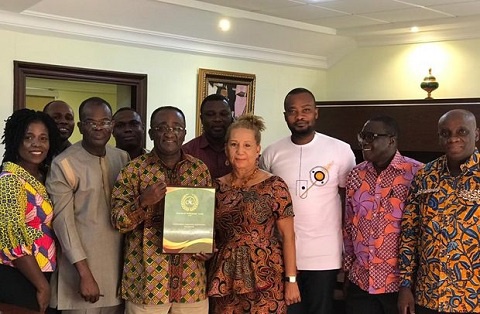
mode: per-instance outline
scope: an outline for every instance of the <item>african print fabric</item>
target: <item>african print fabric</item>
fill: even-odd
[[[125,233],[124,266],[122,278],[122,298],[137,304],[141,304],[190,303],[206,299],[206,272],[204,262],[194,259],[192,254],[162,254],[163,215],[164,200],[157,206],[140,207],[138,200],[143,191],[151,185],[160,182],[165,182],[170,186],[181,186],[190,187],[199,186],[206,187],[212,185],[209,171],[203,162],[189,155],[182,154],[182,159],[172,170],[165,166],[154,152],[150,152],[133,160],[121,171],[112,192],[112,221],[114,225],[120,232]]]
[[[346,194],[346,209],[344,229],[344,270],[348,273],[350,281],[371,294],[389,293],[397,292],[399,288],[398,267],[398,245],[400,234],[400,224],[405,201],[412,181],[416,172],[424,165],[420,162],[403,156],[397,151],[389,165],[378,174],[371,162],[363,162],[355,167],[347,177]]]
[[[272,176],[261,182],[245,189],[236,189],[218,182],[216,197],[217,204],[215,220],[216,244],[218,251],[212,260],[209,278],[209,294],[216,304],[214,313],[285,313],[286,309],[284,300],[283,261],[282,247],[275,231],[276,220],[293,216],[292,202],[288,188],[284,181],[279,176]]]
[[[34,256],[42,272],[53,272],[56,267],[56,253],[52,223],[53,214],[52,205],[44,185],[37,180],[22,167],[10,162],[5,162],[0,177],[0,264],[8,265],[13,267],[12,260],[28,255]]]
[[[427,164],[424,169],[420,170],[414,180],[406,204],[401,224],[400,271],[401,287],[413,287],[417,304],[439,312],[464,313],[480,313],[480,168],[479,163],[480,155],[476,149],[474,153],[461,167],[461,174],[455,177],[451,176],[448,170],[446,157],[443,156]]]

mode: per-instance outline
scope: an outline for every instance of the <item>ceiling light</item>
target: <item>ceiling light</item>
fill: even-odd
[[[411,27],[410,31],[414,33],[418,32],[419,30],[420,29],[416,26],[412,26],[414,27]]]
[[[221,30],[225,32],[229,30],[230,30],[231,24],[229,20],[225,18],[220,20],[218,25]]]

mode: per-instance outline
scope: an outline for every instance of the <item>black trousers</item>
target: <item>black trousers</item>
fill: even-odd
[[[333,295],[336,284],[336,281],[338,270],[322,270],[318,271],[304,270],[300,270],[297,277],[302,302],[294,304],[288,307],[288,314],[335,314],[333,308]]]
[[[398,293],[370,294],[351,282],[350,282],[347,290],[346,305],[346,314],[398,314],[397,302],[398,300]]]
[[[28,279],[16,268],[0,264],[0,303],[12,304],[21,307],[36,311],[40,310],[36,297],[36,289]],[[49,282],[51,273],[44,273],[44,274]]]

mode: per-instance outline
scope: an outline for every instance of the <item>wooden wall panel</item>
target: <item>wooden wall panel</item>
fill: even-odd
[[[316,123],[316,130],[320,132],[337,138],[349,143],[356,153],[358,160],[359,152],[356,135],[362,128],[364,123],[373,116],[381,114],[386,114],[396,119],[400,127],[399,150],[406,155],[425,162],[433,159],[441,154],[438,144],[437,127],[438,119],[446,112],[452,109],[465,109],[474,113],[477,118],[477,125],[480,117],[480,98],[469,98],[467,99],[412,100],[376,101],[354,101],[316,102],[319,109],[319,117]]]

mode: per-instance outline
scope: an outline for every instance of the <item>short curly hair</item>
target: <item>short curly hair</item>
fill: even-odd
[[[49,150],[45,159],[41,166],[41,171],[46,172],[53,158],[59,153],[61,140],[58,129],[54,121],[50,116],[43,112],[29,109],[21,109],[14,112],[11,116],[7,118],[4,131],[2,138],[2,143],[5,147],[5,150],[2,163],[7,161],[17,163],[19,160],[18,150],[23,141],[27,129],[30,124],[34,122],[40,122],[44,124],[48,130],[49,140]]]

